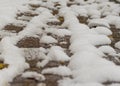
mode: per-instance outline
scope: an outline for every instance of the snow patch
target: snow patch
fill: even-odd
[[[120,41],[116,43],[115,46],[116,48],[120,49]]]
[[[64,61],[62,62],[66,61],[69,61],[70,59],[70,58],[64,51],[61,47],[57,46],[52,46],[49,51],[48,55],[50,58],[50,60],[59,61]]]
[[[24,72],[22,75],[23,78],[32,78],[38,81],[44,81],[45,79],[45,77],[43,75],[36,72],[32,72],[28,71],[30,72]]]
[[[43,70],[42,73],[43,74],[54,74],[62,76],[70,76],[72,73],[70,69],[68,67],[64,66],[60,66],[58,67],[48,68]],[[58,72],[58,70],[59,70],[59,71]]]
[[[54,38],[50,36],[42,36],[40,40],[41,43],[48,43],[46,44],[53,43],[57,43],[57,40]]]

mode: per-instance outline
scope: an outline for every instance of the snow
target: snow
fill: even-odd
[[[120,49],[120,41],[116,43],[115,46],[116,48]]]
[[[101,50],[103,53],[111,55],[115,55],[116,53],[116,52],[112,47],[108,46],[102,46],[97,49]]]
[[[95,47],[92,45],[83,41],[81,42],[82,41],[77,42],[79,41],[76,42],[72,44],[71,44],[70,48],[73,53],[77,52],[78,50],[79,52],[86,51],[93,52],[101,56],[103,56],[103,53]],[[82,46],[80,48],[77,46]]]
[[[120,28],[120,23],[119,25],[120,19],[120,17],[114,15],[110,15],[105,18],[108,22],[109,24],[114,25],[115,25],[116,28]]]
[[[99,11],[96,9],[91,8],[89,9],[88,7],[88,16],[90,16],[92,18],[100,18],[101,15],[100,11]],[[95,21],[94,24],[95,26]],[[97,25],[97,22],[96,23]],[[100,24],[100,23],[99,22],[99,24]]]
[[[111,42],[111,41],[107,36],[103,35],[95,35],[89,34],[91,35],[86,35],[84,36],[83,34],[83,38],[88,40],[91,44],[96,45],[97,45],[110,44]],[[96,39],[100,38],[99,39],[99,40]],[[96,40],[97,40],[97,41],[96,42]]]
[[[41,1],[35,0],[34,1],[30,0],[29,3],[29,4],[33,4],[38,5],[42,3]]]
[[[43,36],[42,35],[40,42],[43,43],[48,43],[46,44],[53,43],[57,43],[57,40],[54,38],[50,36],[45,36],[47,35]]]
[[[40,52],[47,53],[47,50],[45,48],[41,47],[39,49]]]
[[[76,16],[78,16],[78,15],[87,17],[87,11],[84,7],[80,6],[82,7],[74,5],[72,7],[71,5],[71,10],[74,11]]]
[[[76,78],[75,79],[74,78],[75,82],[102,82],[100,83],[107,81],[114,81],[118,82],[120,78],[120,77],[113,77],[115,76],[119,76],[120,67],[114,66],[105,66],[103,67],[104,66],[97,68],[99,67],[96,67],[91,68],[91,67],[82,68],[79,70],[74,72],[74,75],[72,75]]]
[[[59,29],[57,30],[56,30],[55,34],[61,37],[72,35],[70,34],[72,33],[68,30],[64,29]]]
[[[105,27],[110,28],[109,23],[108,24],[107,20],[103,19],[91,19],[93,20],[89,20],[88,26],[92,27],[93,26],[101,26]]]
[[[0,33],[0,37],[2,38],[6,36],[16,36],[16,33],[11,33],[8,31],[1,30]]]
[[[46,32],[45,30],[46,33],[51,33],[58,36],[62,37],[66,36],[70,36],[71,35],[71,31],[63,28],[62,29],[52,28],[46,28]]]
[[[4,37],[1,42],[2,48],[2,56],[5,63],[9,64],[9,67],[4,69],[1,71],[0,70],[1,75],[0,76],[0,81],[3,83],[0,83],[1,86],[6,86],[4,84],[13,80],[17,75],[22,73],[25,69],[29,68],[29,65],[25,62],[25,58],[23,57],[21,53],[22,53],[19,48],[13,45],[11,41],[13,41],[11,39],[13,38],[8,37]]]
[[[110,84],[112,85],[108,85],[111,86],[119,86],[120,84]]]
[[[92,28],[92,30],[94,30],[98,33],[104,35],[108,35],[106,36],[112,35],[112,31],[109,29],[105,27],[95,27],[97,28]]]
[[[15,17],[17,12],[19,8],[21,8],[23,4],[27,3],[28,0],[19,0],[21,1],[17,0],[11,0],[13,1],[9,0],[1,0],[0,3],[0,14],[1,12],[0,17],[0,28],[3,28],[6,24],[12,22],[10,21],[14,21],[14,17]]]
[[[38,81],[44,81],[45,79],[45,77],[43,75],[36,72],[32,72],[28,71],[29,72],[24,72],[22,75],[23,78],[33,78]]]
[[[116,0],[119,2],[120,2],[120,0]]]
[[[107,34],[111,34],[112,33],[108,30],[105,32],[104,31],[104,35],[99,33],[96,31],[92,29],[89,29],[86,25],[80,24],[79,24],[78,20],[77,20],[75,15],[67,8],[67,12],[66,9],[62,9],[61,11],[63,16],[65,17],[65,21],[63,25],[68,26],[66,25],[70,26],[68,27],[71,31],[72,32],[71,43],[70,50],[74,53],[71,58],[70,62],[68,66],[72,71],[73,80],[71,81],[75,83],[75,82],[79,84],[77,85],[80,86],[81,83],[89,83],[88,86],[90,86],[90,83],[93,82],[101,83],[107,81],[119,81],[119,79],[120,77],[114,77],[115,75],[119,76],[119,72],[115,72],[118,71],[120,71],[120,68],[114,64],[114,63],[103,58],[101,58],[105,55],[103,54],[104,52],[111,53],[116,53],[113,49],[109,47],[105,47],[101,48],[102,50],[95,48],[96,45],[100,45],[109,44],[111,43],[111,40],[107,37]],[[91,19],[93,20],[89,20],[89,24],[87,24],[91,27],[95,25],[96,26],[109,28],[109,22],[105,19]],[[70,84],[66,83],[68,84],[64,83],[63,85],[63,83],[59,85],[61,86],[65,86]],[[73,86],[78,86],[74,84],[73,84]],[[106,32],[107,32],[109,33],[106,34]],[[99,85],[103,86],[100,84],[99,84]],[[84,86],[83,84],[82,86]],[[95,86],[97,86],[96,84]]]
[[[71,1],[67,0],[48,0],[45,2],[38,0],[11,0],[13,1],[7,0],[0,0],[0,38],[2,38],[0,45],[0,60],[4,61],[4,63],[10,65],[6,68],[0,70],[0,86],[10,86],[8,82],[12,82],[15,77],[21,74],[23,78],[30,78],[34,79],[38,81],[44,81],[46,77],[42,74],[53,74],[63,76],[63,79],[58,80],[59,86],[106,86],[102,84],[100,84],[108,81],[113,82],[120,82],[120,67],[111,61],[104,58],[107,54],[119,59],[120,53],[115,50],[120,50],[120,40],[114,45],[116,49],[112,48],[110,45],[112,41],[109,36],[111,36],[112,32],[110,27],[111,25],[115,26],[119,31],[120,27],[120,16],[119,18],[120,10],[120,5],[116,3],[112,2],[108,0],[75,0],[70,2],[75,4],[69,7],[66,5]],[[38,48],[19,48],[15,45],[19,40],[25,37],[37,37],[40,39],[40,43],[55,44],[57,45],[58,41],[58,37],[62,38],[67,36],[72,38],[70,38],[70,42],[69,51],[73,54],[71,57],[66,54],[66,49],[59,46],[52,45],[50,48],[46,49],[42,47]],[[41,74],[37,72],[29,71],[23,72],[30,67],[26,60],[31,60],[29,61],[35,60],[40,60],[36,63],[36,67],[40,68],[44,68],[46,64],[50,61],[65,62],[69,62],[68,66],[61,66],[43,69]],[[8,23],[13,23],[19,26],[21,25],[26,26],[23,30],[18,33],[15,33],[8,31],[3,30],[4,26],[10,24]],[[64,17],[64,21],[62,25],[52,26],[46,24],[49,22],[59,22],[58,16]],[[16,14],[21,13],[28,12],[39,15],[32,17],[22,16],[18,18],[19,20],[16,19]],[[88,17],[87,24],[81,24],[78,19],[78,16]],[[33,10],[28,4],[35,4],[41,6]],[[58,15],[53,15],[51,11],[54,10],[59,9]],[[119,86],[120,84],[112,84],[107,86]],[[61,4],[54,9],[54,5],[57,3]],[[46,86],[45,84],[39,83],[38,86]],[[73,76],[71,77],[65,78],[67,76]],[[51,36],[47,34],[49,33],[52,34]],[[61,42],[64,44],[65,42]],[[119,0],[116,1],[120,2]]]
[[[37,84],[37,86],[46,86],[46,84],[44,83],[41,83]]]
[[[59,86],[104,86],[102,84],[98,83],[93,83],[95,82],[89,83],[77,83],[72,81],[74,80],[67,78],[64,79],[59,81]]]
[[[64,62],[65,61],[69,61],[70,59],[70,58],[64,51],[61,47],[57,46],[52,46],[49,51],[48,55],[50,58],[50,60],[59,61]]]
[[[44,67],[49,61],[49,57],[46,56],[47,58],[41,62],[37,62],[36,66],[39,68]]]
[[[47,52],[44,48],[40,47],[41,48],[21,48],[22,52],[23,52],[23,56],[28,60],[41,59],[46,59],[48,57],[44,54]]]
[[[72,73],[70,69],[68,67],[64,66],[58,66],[60,67],[55,67],[44,69],[42,72],[42,74],[53,74],[63,76],[70,76]],[[58,72],[58,70],[59,70],[59,71]]]
[[[71,57],[71,60],[68,66],[69,66],[70,69],[75,70],[80,69],[80,68],[89,66],[92,67],[97,67],[104,66],[115,65],[113,63],[102,58],[98,55],[94,54],[93,52],[87,51],[82,51],[84,52],[80,52],[75,54]]]
[[[19,33],[20,36],[31,36],[36,35],[41,37],[41,36],[43,32],[42,28],[44,28],[48,26],[45,24],[47,21],[47,19],[52,18],[50,17],[54,17],[53,16],[48,9],[44,8],[40,7],[42,8],[40,8],[35,11],[40,13],[40,15],[36,16],[33,18],[32,19],[29,23],[26,28]],[[34,31],[33,29],[34,27]]]

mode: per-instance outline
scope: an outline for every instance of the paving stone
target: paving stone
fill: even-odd
[[[18,33],[18,32],[22,31],[25,26],[19,26],[12,24],[8,24],[10,25],[6,25],[4,28],[4,30],[5,30]]]
[[[17,46],[20,48],[39,48],[40,47],[40,43],[39,40],[40,42],[39,38],[31,37],[27,37],[25,38],[24,38],[19,41],[18,40]]]

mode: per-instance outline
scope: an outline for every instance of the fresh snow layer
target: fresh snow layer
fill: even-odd
[[[27,60],[40,59],[45,59],[46,57],[45,53],[46,53],[45,49],[41,47],[42,48],[22,48],[21,50],[23,51],[23,55]]]
[[[3,28],[6,24],[11,22],[15,20],[14,19],[18,10],[22,8],[23,9],[24,9],[26,8],[22,7],[23,5],[24,4],[28,2],[28,0],[11,0],[13,1],[9,0],[0,0],[0,28]]]
[[[112,35],[112,31],[109,29],[105,27],[98,27],[94,28],[91,29],[95,30],[97,33],[101,34],[106,35],[110,36],[108,35]]]
[[[66,61],[70,61],[67,67],[66,66],[62,66],[45,69],[41,72],[44,74],[55,74],[63,76],[67,76],[71,75],[73,79],[67,78],[65,78],[59,81],[59,86],[105,86],[101,84],[99,84],[107,81],[120,82],[120,67],[115,65],[114,63],[103,58],[104,57],[106,53],[113,56],[116,55],[120,56],[120,55],[115,53],[117,52],[114,49],[107,45],[111,44],[111,40],[108,36],[112,35],[112,32],[110,30],[110,25],[114,26],[118,29],[120,29],[120,16],[119,18],[120,10],[120,5],[112,2],[110,2],[107,0],[74,0],[73,2],[81,5],[73,5],[69,7],[67,7],[67,2],[68,4],[69,0],[48,0],[48,2],[43,2],[39,0],[11,0],[13,1],[7,0],[1,0],[0,3],[0,26],[1,30],[7,24],[12,22],[16,23],[16,24],[21,22],[21,19],[30,20],[30,22],[29,23],[23,22],[22,23],[27,26],[20,32],[18,34],[10,33],[6,31],[0,31],[0,37],[3,38],[0,45],[1,47],[0,53],[1,51],[0,59],[2,59],[5,63],[9,65],[9,67],[2,70],[0,70],[0,86],[9,86],[9,82],[10,82],[18,75],[22,73],[22,77],[27,78],[33,78],[39,81],[44,81],[45,77],[42,75],[38,73],[34,72],[24,72],[25,69],[30,67],[29,66],[25,61],[25,59],[30,60],[37,59],[41,60],[42,58],[42,61],[37,63],[36,67],[44,67],[50,60],[63,62]],[[51,36],[47,36],[46,34],[51,32],[53,36],[64,37],[67,36],[71,36],[70,42],[71,44],[69,48],[73,54],[70,58],[65,52],[64,49],[58,46],[53,46],[49,49],[47,50],[41,47],[42,48],[34,49],[20,49],[14,45],[19,41],[19,40],[27,36],[29,37],[30,36],[37,37],[41,38],[40,42],[45,43],[58,43],[56,42],[58,41]],[[59,9],[59,16],[60,16],[64,17],[64,21],[60,28],[59,29],[54,26],[55,27],[50,27],[46,24],[51,21],[53,22],[59,20],[50,12],[52,11],[48,9],[53,9],[54,7],[54,3],[59,3],[62,5],[58,7]],[[22,12],[26,12],[28,9],[26,3],[31,4],[38,4],[42,6],[33,11],[35,12],[29,10],[29,11],[33,13],[37,13],[39,15],[32,18],[23,16],[19,18],[20,20],[19,21],[15,21],[16,13]],[[88,26],[84,24],[79,23],[78,16],[90,17],[87,21],[88,22]],[[116,48],[120,49],[120,42],[117,42],[115,45]],[[113,84],[109,86],[119,86],[119,84]],[[65,29],[66,26],[69,29]],[[5,37],[7,36],[12,36],[10,37]]]
[[[46,86],[46,84],[44,83],[41,83],[37,84],[37,86]]]
[[[120,73],[117,71],[120,71],[120,67],[116,66],[114,63],[103,58],[101,57],[106,56],[102,53],[111,53],[115,54],[116,52],[110,47],[102,47],[99,49],[94,46],[99,45],[103,45],[110,44],[111,42],[111,40],[106,36],[111,34],[111,31],[107,28],[111,27],[109,26],[109,22],[105,19],[94,19],[90,20],[88,25],[91,27],[93,26],[100,27],[105,27],[106,29],[105,31],[101,30],[101,31],[90,29],[85,25],[79,23],[79,22],[76,18],[76,16],[70,9],[66,7],[66,9],[64,9],[60,10],[61,15],[65,17],[65,21],[63,25],[65,26],[69,26],[68,28],[70,29],[72,33],[71,40],[70,50],[74,53],[71,58],[70,62],[68,66],[72,71],[73,80],[71,80],[74,84],[72,85],[69,81],[67,84],[67,80],[63,85],[63,82],[58,85],[61,86],[68,86],[66,85],[75,86],[96,86],[104,86],[100,84],[91,84],[93,85],[89,84],[93,82],[102,83],[108,81],[119,81],[119,79],[120,77],[116,77],[114,76],[119,76]],[[77,84],[77,85],[75,84],[76,82]],[[81,84],[84,83],[86,84]]]
[[[70,36],[71,35],[71,31],[63,28],[64,29],[51,28],[47,28],[46,31],[47,33],[51,33],[58,36],[62,37],[66,36]]]
[[[43,43],[48,43],[46,44],[53,43],[57,43],[57,40],[54,38],[50,36],[42,36],[40,42]]]
[[[48,55],[50,58],[50,60],[59,61],[64,61],[62,62],[66,61],[69,61],[70,59],[70,58],[64,51],[61,47],[57,46],[52,46],[49,51]]]
[[[93,83],[95,82],[87,83],[79,83],[75,82],[71,79],[67,78],[64,79],[59,81],[59,86],[105,86],[99,83]]]
[[[78,16],[78,15],[87,17],[87,13],[88,13],[86,9],[83,7],[75,5],[73,5],[72,7],[71,5],[71,10],[74,11],[76,16]]]
[[[72,73],[70,69],[68,67],[64,66],[60,66],[58,67],[48,68],[43,70],[42,73],[43,74],[54,74],[64,76],[70,76]],[[59,70],[59,71],[58,72],[58,70]]]
[[[92,27],[93,26],[101,26],[110,28],[109,23],[108,24],[107,20],[103,19],[91,19],[93,20],[89,20],[89,22],[88,26]]]
[[[6,84],[4,83],[10,82],[18,75],[22,73],[26,68],[29,68],[29,66],[25,61],[25,59],[23,55],[22,57],[22,53],[20,49],[12,44],[12,40],[11,39],[13,38],[8,37],[4,37],[6,38],[3,38],[1,42],[2,48],[2,55],[3,59],[6,64],[9,64],[9,67],[4,69],[1,71],[0,72],[1,76],[0,74],[0,86],[7,86],[3,84]]]
[[[70,60],[69,66],[72,70],[76,70],[82,68],[90,66],[91,67],[99,67],[102,66],[100,67],[104,66],[115,65],[113,63],[104,59],[100,57],[98,57],[100,56],[93,53],[88,51],[89,52],[85,51],[83,52],[79,52],[75,54],[71,57],[71,62]]]
[[[116,48],[120,49],[120,41],[116,43],[115,46]]]
[[[41,62],[37,62],[36,66],[39,68],[44,67],[49,61],[49,59],[47,59],[48,58],[50,57],[45,56],[48,57],[44,60]]]
[[[116,53],[116,52],[112,47],[108,46],[102,46],[97,49],[101,50],[103,53],[111,55],[115,55]]]
[[[118,16],[112,15],[110,15],[105,18],[108,22],[109,24],[114,25],[115,25],[115,27],[119,29],[120,27],[120,23],[119,25],[120,19],[120,17]],[[120,9],[120,7],[118,8]],[[119,10],[119,11],[120,11],[120,10]]]

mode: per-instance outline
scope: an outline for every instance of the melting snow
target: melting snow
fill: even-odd
[[[115,46],[116,48],[120,49],[120,41],[116,43]]]
[[[70,58],[64,51],[61,47],[57,46],[52,46],[50,49],[50,53],[49,51],[48,55],[50,58],[50,60],[61,61],[65,62],[63,61],[69,61],[70,59]]]
[[[67,67],[65,66],[61,66],[57,67],[49,68],[43,70],[42,73],[43,74],[54,74],[64,76],[68,76],[72,74],[71,70]],[[59,70],[59,71],[58,72],[58,70]]]
[[[49,0],[43,2],[39,0],[1,0],[0,3],[0,36],[2,39],[0,43],[0,54],[1,52],[0,58],[4,63],[9,64],[9,67],[4,69],[0,70],[0,86],[9,86],[9,82],[10,82],[18,75],[22,74],[22,77],[27,78],[33,78],[39,81],[43,81],[46,79],[43,75],[36,72],[24,72],[25,69],[29,68],[29,65],[27,64],[25,59],[30,60],[36,59],[41,60],[36,65],[38,68],[43,67],[50,61],[56,61],[61,62],[70,61],[68,66],[62,66],[44,69],[42,72],[44,74],[55,74],[59,75],[64,76],[62,80],[59,81],[59,86],[106,86],[102,84],[100,84],[108,81],[115,82],[120,82],[120,67],[115,65],[114,63],[103,58],[107,54],[120,57],[120,53],[116,53],[115,49],[109,46],[112,40],[108,36],[112,35],[112,31],[110,29],[111,25],[115,26],[119,31],[120,27],[120,16],[119,18],[120,10],[120,5],[116,3],[111,2],[108,0],[74,0],[73,3],[76,4],[69,7],[67,5],[70,0]],[[41,47],[39,48],[23,48],[21,49],[14,45],[19,41],[19,40],[27,36],[39,37],[41,43],[45,43],[50,44],[54,43],[57,44],[57,40],[51,36],[47,36],[47,33],[51,33],[54,36],[63,37],[67,36],[71,36],[70,41],[70,46],[69,48],[73,54],[70,58],[65,52],[65,49],[59,46],[53,46],[49,49],[45,49]],[[17,33],[11,33],[7,31],[2,30],[4,26],[12,22],[16,24],[21,23],[27,26],[21,32]],[[26,12],[27,11],[39,14],[32,18],[24,16],[18,18],[18,21],[15,20],[16,16],[16,13]],[[64,21],[60,28],[54,26],[49,28],[48,22],[59,21],[56,17],[62,16],[64,19]],[[87,25],[79,23],[78,16],[84,16],[90,18],[86,21],[89,24]],[[54,3],[58,3],[61,5],[56,7],[59,11],[59,16],[54,16],[51,11],[54,7]],[[31,8],[25,4],[31,4],[42,5],[40,7],[35,10],[31,10],[27,8]],[[115,45],[116,48],[120,49],[120,40]],[[108,86],[120,86],[120,84],[114,84],[114,83]],[[72,79],[68,78],[65,78],[65,76],[72,76]],[[20,20],[30,20],[29,23]],[[41,86],[42,84],[37,85]],[[120,0],[116,1],[120,2]]]
[[[45,79],[45,77],[43,75],[36,72],[32,72],[28,71],[30,72],[24,72],[22,75],[23,78],[34,78],[36,80],[40,81],[44,81]]]

